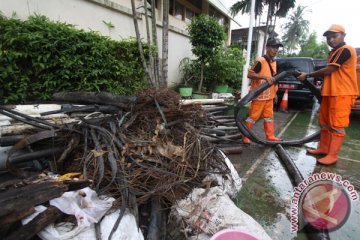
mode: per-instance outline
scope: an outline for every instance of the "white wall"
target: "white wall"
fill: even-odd
[[[38,14],[44,15],[55,21],[66,22],[74,25],[78,28],[97,31],[101,33],[101,35],[109,36],[114,39],[127,38],[135,35],[132,18],[128,17],[124,17],[124,15],[119,12],[111,10],[85,0],[11,0],[13,1],[5,0],[0,0],[0,10],[7,16],[11,16],[14,11],[19,19],[26,19],[29,15]],[[112,23],[115,27],[109,30],[109,29],[103,21]]]
[[[17,18],[25,20],[30,15],[39,14],[47,16],[51,20],[69,23],[74,25],[80,29],[98,31],[101,35],[108,36],[117,40],[136,36],[135,35],[134,25],[131,13],[131,4],[130,0],[113,0],[109,1],[103,0],[0,0],[0,10],[4,15],[10,17],[15,12]],[[170,27],[169,38],[169,51],[168,74],[168,80],[169,86],[173,86],[180,81],[178,65],[180,60],[185,57],[192,57],[191,49],[191,45],[185,31],[186,25],[185,23],[169,16]],[[147,39],[145,34],[146,30],[145,25],[141,19],[138,19],[140,32],[142,38]],[[142,0],[135,0],[136,7],[137,7],[141,7],[143,2]],[[161,40],[162,33],[160,27],[158,27],[158,40]],[[113,24],[114,28],[109,29],[103,21]],[[159,24],[161,21],[161,9],[157,14]],[[159,44],[159,57],[161,57],[161,41]],[[139,8],[139,12],[144,10]]]

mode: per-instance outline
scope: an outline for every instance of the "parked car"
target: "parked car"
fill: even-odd
[[[314,60],[313,58],[314,66],[315,71],[316,71],[324,67],[326,67],[327,63],[327,60],[325,59],[319,58],[315,58]]]
[[[289,101],[294,101],[298,102],[309,103],[313,101],[314,94],[303,84],[293,76],[288,76],[279,80],[279,88],[277,94],[280,102],[286,89],[288,89],[288,97]],[[314,62],[312,58],[304,57],[290,57],[286,58],[276,58],[277,66],[277,74],[278,74],[284,71],[297,70],[301,72],[309,73],[315,71],[315,66]],[[322,85],[322,81],[317,79],[316,86],[320,89]],[[309,81],[315,85],[315,78],[308,78]]]
[[[357,55],[358,57],[360,54],[360,48],[355,48]]]
[[[313,58],[314,66],[314,70],[316,71],[327,66],[327,60],[325,59],[319,58],[315,58],[314,60]],[[322,77],[316,77],[314,80],[313,84],[319,88],[321,88],[321,87],[323,83],[324,78]]]

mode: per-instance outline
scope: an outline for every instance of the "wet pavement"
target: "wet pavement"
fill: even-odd
[[[260,145],[252,142],[249,146],[243,146],[243,152],[238,155],[229,155],[229,157],[238,171],[243,180],[243,186],[236,200],[238,206],[244,211],[249,214],[264,227],[264,228],[272,239],[309,239],[303,230],[297,233],[291,233],[290,211],[291,209],[291,199],[294,193],[294,188],[290,179],[284,167],[278,157],[274,148]],[[340,152],[338,162],[332,166],[323,166],[316,163],[316,157],[306,154],[305,146],[297,147],[283,147],[294,162],[305,179],[315,173],[328,172],[335,173],[341,176],[343,180],[347,180],[359,191],[360,185],[360,111],[351,113],[351,125],[347,130],[347,136]],[[304,138],[302,137],[313,133],[318,130],[317,119],[317,105],[313,109],[309,108],[302,111],[296,110],[292,110],[288,113],[275,112],[275,118],[276,132],[283,138],[287,140]],[[360,200],[355,201],[351,201],[351,209],[349,217],[343,226],[337,230],[329,233],[330,239],[359,239],[360,233]],[[255,132],[260,136],[264,136],[262,123],[260,120],[254,127]],[[316,147],[318,143],[312,142],[305,145],[311,147]]]

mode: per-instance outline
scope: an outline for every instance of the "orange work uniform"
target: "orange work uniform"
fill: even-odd
[[[330,74],[325,76],[322,91],[322,96],[323,96],[320,109],[319,123],[322,129],[328,129],[335,134],[339,136],[345,136],[345,128],[349,126],[349,118],[351,111],[351,106],[353,105],[358,94],[358,88],[356,76],[356,52],[354,48],[343,43],[340,46],[332,50],[329,55],[327,64],[336,66],[339,68]]]
[[[273,99],[275,98],[277,89],[278,88],[273,85],[268,88],[268,89],[264,91],[257,97],[251,102],[248,119],[247,117],[246,122],[254,123],[262,116],[266,122],[273,122]],[[249,71],[250,72],[254,72],[262,76],[276,76],[276,61],[270,60],[270,58],[268,63],[265,56],[260,57]],[[264,79],[253,79],[251,82],[251,86],[250,91],[256,89],[260,85],[267,81]],[[271,65],[272,71],[270,68]]]

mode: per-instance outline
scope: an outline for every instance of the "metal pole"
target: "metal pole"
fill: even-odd
[[[242,84],[241,93],[241,97],[244,97],[249,91],[249,81],[247,77],[247,73],[250,65],[251,49],[252,42],[253,28],[255,16],[255,0],[251,0],[251,5],[250,18],[249,29],[247,45],[247,53],[245,67],[244,65],[243,72]]]

